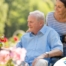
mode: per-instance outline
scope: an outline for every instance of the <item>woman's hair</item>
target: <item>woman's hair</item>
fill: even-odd
[[[60,0],[64,5],[66,8],[66,0]]]

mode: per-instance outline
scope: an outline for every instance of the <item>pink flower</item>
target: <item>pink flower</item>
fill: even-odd
[[[10,53],[9,52],[5,50],[1,50],[0,53],[0,63],[6,63],[10,58]]]
[[[18,60],[16,61],[20,60],[18,61],[24,61],[25,59],[26,54],[26,50],[23,48],[13,48],[12,50],[12,54],[11,55],[13,58],[13,60]]]
[[[0,51],[0,63],[5,63],[10,59],[11,59],[17,63],[15,64],[20,64],[21,62],[25,60],[26,52],[27,51],[23,48],[11,48],[9,49],[5,49]]]

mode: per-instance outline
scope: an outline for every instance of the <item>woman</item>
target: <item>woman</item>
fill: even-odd
[[[66,37],[64,37],[66,34],[66,0],[56,0],[55,7],[55,12],[52,12],[48,13],[47,17],[46,18],[47,25],[53,28],[58,32],[61,37],[62,35],[62,39]],[[66,41],[62,40],[62,42],[66,43]]]
[[[61,40],[62,41],[64,45],[62,46],[64,46],[63,50],[64,48],[63,52],[64,51],[63,55],[66,56],[66,0],[56,0],[55,5],[55,11],[53,12],[48,13],[48,16],[47,14],[46,19],[47,25],[53,28],[59,33]],[[57,60],[57,59],[56,58],[56,60]]]

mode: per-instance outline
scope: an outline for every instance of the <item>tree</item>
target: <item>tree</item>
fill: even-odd
[[[4,34],[5,23],[7,19],[8,6],[7,3],[4,3],[4,0],[0,0],[0,34]]]
[[[29,8],[29,0],[11,0],[13,1],[9,0],[6,0],[7,4],[8,2],[9,8],[8,19],[6,23],[5,31],[5,35],[8,37],[12,36],[15,31],[21,29],[25,31],[27,30],[27,25],[26,21],[27,23],[27,18],[29,11],[28,6]],[[8,32],[11,31],[11,33]],[[8,33],[8,34],[7,35],[7,33]]]
[[[50,0],[5,0],[6,3],[8,3],[9,9],[8,7],[7,20],[5,26],[5,35],[8,37],[12,36],[15,31],[18,30],[22,30],[26,31],[28,29],[27,24],[27,18],[30,11],[39,10],[45,13],[45,15],[50,11],[52,11],[54,7],[54,1]]]

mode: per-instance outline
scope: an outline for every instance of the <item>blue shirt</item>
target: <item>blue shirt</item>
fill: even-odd
[[[35,35],[30,32],[25,33],[22,37],[20,41],[16,46],[17,47],[21,47],[22,49],[22,47],[26,49],[27,51],[26,57],[25,60],[27,63],[31,64],[35,58],[42,54],[46,52],[48,52],[55,49],[59,49],[59,50],[63,51],[63,47],[61,42],[60,39],[60,38],[57,32],[53,29],[45,25],[44,25],[41,30],[36,34],[38,35]],[[48,61],[50,60],[48,59],[47,59]]]

